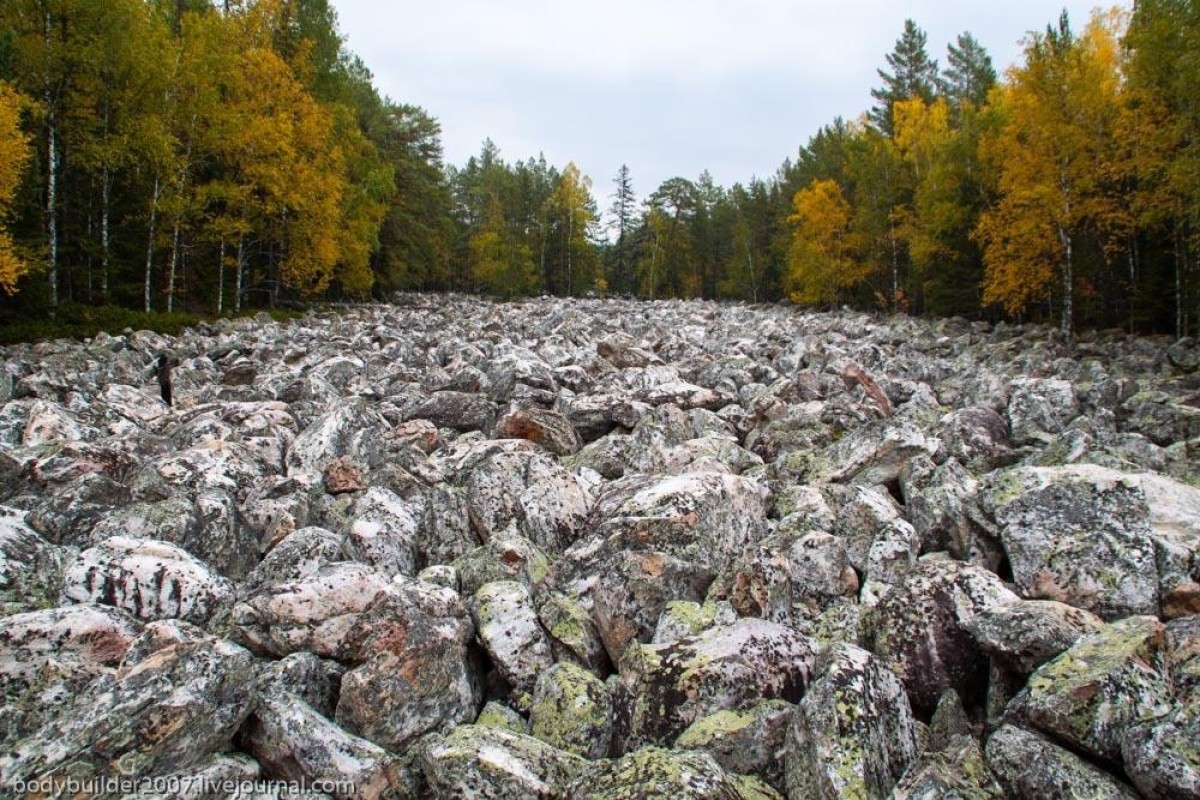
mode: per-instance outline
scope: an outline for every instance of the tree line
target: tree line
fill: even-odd
[[[300,297],[363,297],[399,289],[475,291],[501,296],[611,294],[774,301],[978,317],[1056,320],[1065,328],[1117,325],[1141,331],[1194,332],[1200,306],[1200,112],[1193,89],[1200,77],[1200,8],[1186,0],[1139,0],[1133,9],[1097,13],[1077,32],[1066,16],[1027,37],[1021,61],[1000,77],[983,47],[967,32],[948,46],[943,67],[930,55],[925,33],[910,19],[884,63],[872,107],[856,120],[834,119],[769,177],[723,188],[705,171],[695,180],[675,176],[639,199],[626,166],[614,177],[611,207],[598,209],[591,180],[574,164],[551,166],[542,156],[508,162],[490,139],[461,167],[443,164],[439,123],[426,111],[379,96],[365,65],[347,49],[329,0],[5,0],[0,17],[0,285],[12,296],[3,303],[27,311],[68,302],[225,313]]]

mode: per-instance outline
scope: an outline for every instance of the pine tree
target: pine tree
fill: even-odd
[[[883,81],[883,87],[872,90],[871,95],[877,102],[870,114],[870,120],[879,130],[890,136],[893,130],[892,109],[897,101],[918,97],[930,103],[936,95],[938,82],[938,66],[936,61],[930,58],[927,49],[927,34],[911,19],[907,19],[901,37],[897,40],[894,51],[885,57],[891,71],[877,70],[878,75]]]
[[[609,284],[612,291],[620,293],[632,292],[634,288],[633,261],[633,236],[636,202],[630,171],[627,165],[622,164],[613,182],[616,186],[616,192],[609,210],[612,220],[611,227],[615,229],[616,237],[612,250],[613,262],[610,269]]]
[[[957,37],[956,43],[948,45],[947,66],[941,77],[941,90],[955,107],[959,108],[968,103],[976,107],[982,106],[987,100],[988,94],[997,82],[997,73],[985,48],[967,31]]]

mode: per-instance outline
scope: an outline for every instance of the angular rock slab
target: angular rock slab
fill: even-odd
[[[613,761],[596,761],[582,771],[566,790],[565,800],[640,800],[649,798],[703,800],[781,800],[781,796],[766,786],[751,779],[726,773],[710,755],[699,751],[675,752],[656,747],[647,747]]]
[[[1166,674],[1166,631],[1161,622],[1151,617],[1132,617],[1111,624],[1099,632],[1080,639],[1072,648],[1041,667],[1030,678],[1028,684],[1027,714],[1030,722],[1039,729],[1096,758],[1111,763],[1121,763],[1123,742],[1133,727],[1171,712],[1171,705]]]
[[[919,714],[932,712],[943,692],[953,687],[964,698],[975,699],[986,686],[988,660],[967,628],[972,619],[983,611],[1012,604],[1020,600],[995,575],[980,568],[949,561],[929,561],[917,564],[863,619],[860,637],[865,647],[877,655],[903,682],[914,710]]]
[[[525,585],[514,581],[498,581],[483,585],[474,595],[469,605],[479,639],[498,670],[509,684],[520,692],[531,693],[540,676],[553,665],[551,645],[547,633],[541,626],[531,594]]]
[[[399,754],[414,740],[427,733],[445,731],[475,719],[482,704],[482,677],[468,647],[474,632],[466,609],[454,591],[430,584],[396,581],[356,618],[344,641],[345,658],[357,665],[343,676],[334,719],[341,727]]]
[[[1103,467],[1085,464],[1062,467],[1021,467],[992,474],[985,482],[981,495],[985,508],[994,516],[1021,595],[1030,599],[1051,599],[1089,610],[1108,620],[1134,615],[1159,615],[1160,600],[1200,577],[1200,490],[1157,475],[1123,473]]]
[[[0,506],[0,617],[54,604],[61,590],[62,578],[71,553],[46,541],[26,523],[24,512]]]
[[[579,667],[569,663],[561,663],[555,665],[541,675],[536,684],[530,715],[530,734],[558,749],[590,759],[604,758],[608,753],[611,739],[612,716],[611,701],[607,687],[600,679]]]
[[[1138,796],[1130,787],[1064,748],[1056,745],[1037,734],[1012,725],[1004,725],[990,737],[985,748],[985,756],[989,767],[1009,797],[1030,800],[1053,797],[1069,800],[1133,800]]]
[[[527,800],[561,798],[569,783],[588,764],[584,759],[556,749],[535,738],[498,729],[474,725],[461,725],[443,737],[437,737],[424,748],[421,761],[431,798],[438,800]]]
[[[231,643],[210,637],[201,641],[164,647],[136,664],[94,681],[74,702],[10,752],[0,756],[0,772],[7,783],[25,781],[48,774],[67,775],[83,780],[126,775],[150,776],[183,772],[230,748],[231,739],[251,711],[254,691],[254,661],[249,652]]]
[[[1083,636],[1098,632],[1104,628],[1104,622],[1094,614],[1056,601],[1023,600],[1017,603],[983,611],[968,623],[967,628],[985,652],[1008,669],[1027,675],[1071,647]]]
[[[1194,705],[1180,705],[1172,714],[1130,728],[1123,741],[1124,769],[1136,788],[1146,797],[1179,798],[1200,797],[1200,710]]]
[[[800,701],[788,729],[784,762],[789,796],[825,800],[847,797],[887,797],[908,767],[916,761],[920,753],[916,722],[900,679],[870,653],[854,646],[843,646],[825,656],[825,668]]]
[[[729,773],[758,776],[775,789],[781,791],[785,790],[785,777],[784,768],[787,731],[796,709],[795,705],[783,700],[767,700],[743,712],[721,711],[702,718],[687,728],[677,739],[674,746],[675,750],[698,750],[708,753]]]
[[[179,619],[203,625],[221,608],[234,600],[234,589],[230,581],[212,571],[208,566],[177,546],[153,540],[113,537],[83,552],[67,567],[61,598],[66,602],[102,604],[122,608],[141,620]]]
[[[311,785],[317,782],[353,787],[353,791],[337,794],[339,800],[374,800],[378,798],[407,796],[409,790],[407,778],[396,756],[365,740],[349,734],[297,697],[283,694],[273,697],[265,697],[259,702],[239,733],[238,740],[240,747],[255,757],[272,780],[289,781]]]
[[[233,608],[233,621],[240,640],[256,652],[278,656],[308,649],[321,657],[346,658],[345,640],[359,616],[388,585],[387,581],[372,569],[360,564],[342,562],[321,567],[310,578],[270,585]]]
[[[631,645],[622,661],[619,682],[614,690],[614,752],[629,753],[646,744],[669,744],[697,719],[722,710],[743,711],[767,699],[799,700],[812,678],[816,659],[816,644],[790,627],[747,617],[728,627],[711,629],[700,635],[664,645]]]

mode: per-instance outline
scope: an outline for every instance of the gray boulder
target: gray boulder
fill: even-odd
[[[887,797],[908,767],[916,761],[920,751],[916,723],[902,683],[883,663],[861,648],[843,646],[822,657],[825,666],[799,703],[788,730],[785,757],[788,796],[794,798]]]

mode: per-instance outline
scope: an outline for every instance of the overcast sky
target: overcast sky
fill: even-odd
[[[1019,59],[1025,32],[1045,29],[1066,7],[1077,30],[1082,28],[1096,2],[1052,0],[1007,0],[1003,2],[842,0],[835,2],[760,0],[445,0],[390,3],[377,0],[332,0],[348,43],[374,73],[379,90],[396,101],[420,105],[441,121],[446,161],[461,166],[490,136],[508,162],[542,154],[559,169],[572,160],[593,180],[598,201],[604,209],[619,165],[628,164],[640,200],[673,175],[694,179],[707,168],[721,186],[768,177],[820,128],[840,115],[851,120],[871,106],[870,90],[880,84],[877,74],[910,16],[928,35],[930,53],[944,65],[946,45],[968,30],[988,49],[999,72]]]

